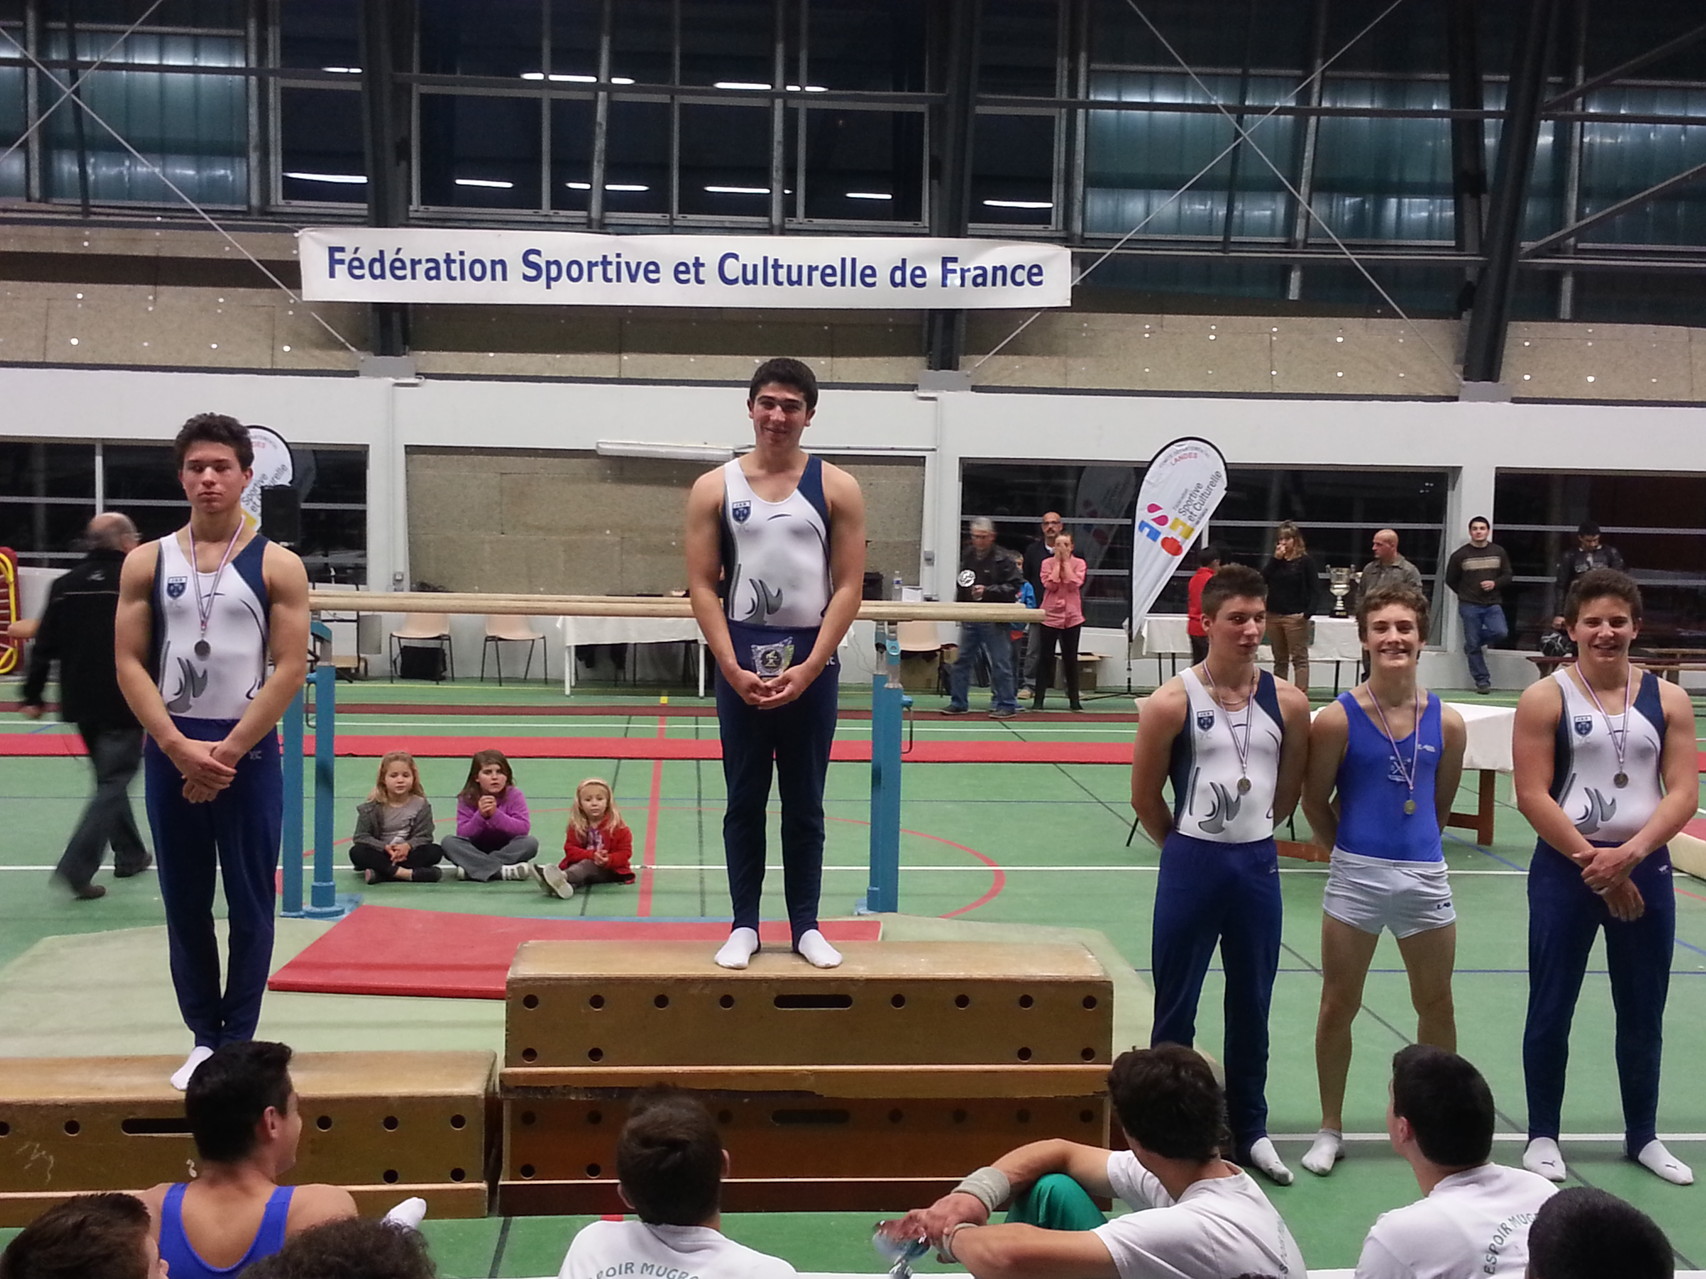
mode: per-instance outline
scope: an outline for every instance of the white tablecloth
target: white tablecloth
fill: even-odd
[[[564,676],[565,695],[572,695],[575,663],[573,649],[578,644],[623,644],[692,642],[696,644],[699,696],[705,696],[705,649],[698,623],[691,618],[614,617],[564,617],[559,619],[565,650]]]
[[[1512,753],[1512,739],[1515,713],[1514,708],[1493,706],[1475,703],[1448,702],[1464,719],[1466,730],[1466,743],[1463,770],[1489,770],[1508,773],[1513,770]],[[1311,713],[1312,719],[1326,707],[1317,707]]]
[[[1315,633],[1310,648],[1310,658],[1325,661],[1359,659],[1362,653],[1354,619],[1319,616],[1311,619]],[[1144,621],[1140,631],[1145,656],[1189,654],[1190,648],[1186,616],[1164,614],[1151,616]],[[1264,645],[1259,654],[1260,660],[1271,660],[1271,651]]]

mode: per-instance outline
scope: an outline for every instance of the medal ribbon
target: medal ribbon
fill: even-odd
[[[1405,808],[1406,816],[1416,811],[1415,790],[1418,771],[1421,707],[1419,687],[1414,694],[1412,741],[1412,757],[1407,769],[1404,763],[1380,701],[1370,686],[1366,684],[1370,699],[1375,707],[1395,763],[1409,791],[1409,797]]]
[[[1220,698],[1217,687],[1206,661],[1202,664],[1202,670],[1217,704],[1222,710],[1221,718],[1225,725],[1240,766],[1241,782],[1248,782],[1248,773],[1249,744],[1254,714],[1247,711],[1242,743],[1230,719],[1230,710]],[[1250,708],[1259,680],[1259,671],[1253,680],[1245,699],[1245,707]],[[1241,793],[1248,790],[1248,786],[1240,786]]]
[[[200,574],[193,523],[189,531],[192,567],[191,578],[195,593],[195,599],[199,622],[201,639],[205,641],[219,582],[231,556],[235,543],[244,526],[240,518],[222,557],[204,601],[200,580]]]
[[[1627,780],[1627,771],[1625,764],[1627,745],[1628,721],[1632,698],[1633,671],[1631,667],[1626,677],[1625,704],[1621,717],[1621,727],[1613,729],[1610,718],[1597,693],[1576,663],[1576,676],[1590,696],[1605,723],[1606,729],[1614,748],[1618,766],[1617,776]]]

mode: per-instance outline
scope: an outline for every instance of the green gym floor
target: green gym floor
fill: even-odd
[[[1129,847],[1128,771],[1123,766],[918,764],[903,770],[901,911],[888,936],[943,936],[990,929],[1009,940],[1074,935],[1095,944],[1105,963],[1123,961],[1116,1030],[1128,1042],[1146,1041],[1148,940],[1157,852],[1141,833]],[[162,908],[152,874],[114,883],[100,902],[72,902],[47,879],[86,795],[88,771],[80,758],[6,758],[0,784],[0,1056],[185,1052],[165,970]],[[1281,859],[1287,925],[1271,1020],[1270,1132],[1299,1179],[1289,1189],[1262,1184],[1281,1209],[1312,1269],[1354,1266],[1363,1233],[1378,1214],[1418,1196],[1410,1171],[1384,1142],[1387,1063],[1415,1030],[1404,976],[1392,941],[1383,939],[1367,984],[1346,1108],[1349,1156],[1330,1180],[1311,1177],[1298,1163],[1318,1123],[1312,1037],[1319,990],[1319,903],[1325,869]],[[1706,884],[1681,877],[1660,1121],[1661,1137],[1703,1177],[1695,1188],[1673,1188],[1622,1158],[1610,1002],[1601,954],[1597,950],[1576,1016],[1563,1144],[1573,1177],[1638,1203],[1667,1230],[1684,1269],[1706,1263],[1706,1092],[1693,1092],[1693,1066],[1706,1055]],[[1495,1159],[1517,1162],[1524,1117],[1519,1045],[1526,993],[1525,871],[1533,841],[1502,779],[1495,845],[1482,849],[1456,828],[1445,839],[1459,919],[1456,994],[1460,1050],[1488,1076],[1501,1110]],[[381,735],[697,737],[716,733],[715,717],[660,717],[659,695],[580,684],[571,704],[557,685],[341,683],[339,700],[400,709],[338,716],[339,732]],[[271,994],[260,1031],[303,1048],[501,1048],[501,1003]],[[653,918],[727,918],[720,841],[723,778],[716,762],[665,761],[658,774],[656,868],[648,911]],[[580,1217],[427,1222],[440,1273],[449,1277],[554,1275]],[[360,886],[339,846],[339,889],[377,903],[490,914],[633,918],[641,900],[638,889],[604,885],[560,903],[521,883]],[[724,1222],[730,1236],[811,1270],[878,1271],[868,1240],[875,1214],[738,1214]],[[514,767],[545,849],[554,847],[576,782],[592,774],[609,778],[640,853],[655,778],[652,761],[516,760]],[[829,774],[824,916],[850,914],[868,879],[869,766],[837,763]],[[1088,713],[1068,722],[935,717],[936,697],[919,695],[919,738],[1131,741],[1130,701],[1122,695],[1087,702]],[[422,775],[442,830],[449,828],[466,761],[423,758]],[[337,760],[340,842],[374,779],[376,760]],[[614,708],[595,715],[415,714],[403,708],[452,706]],[[1199,1047],[1220,1051],[1219,972],[1203,990]],[[328,925],[281,920],[276,962],[284,962]],[[0,733],[70,731],[0,712]],[[844,688],[844,710],[868,707],[868,690]],[[869,735],[868,719],[845,718],[842,738]],[[780,915],[780,879],[771,880],[765,906]],[[708,704],[673,693],[669,710]],[[0,683],[0,704],[15,701],[16,685]],[[1473,806],[1467,781],[1459,808]]]

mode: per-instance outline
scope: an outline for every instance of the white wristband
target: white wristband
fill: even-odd
[[[979,1200],[991,1215],[1008,1202],[1011,1196],[1011,1183],[1008,1176],[993,1166],[985,1166],[966,1176],[955,1188],[954,1193],[965,1193]]]
[[[960,1260],[954,1252],[953,1243],[954,1237],[958,1232],[975,1224],[970,1222],[959,1222],[949,1227],[942,1235],[938,1250],[941,1256],[950,1262],[959,1263]]]

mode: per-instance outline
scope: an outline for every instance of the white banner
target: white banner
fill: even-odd
[[[1153,603],[1206,522],[1223,499],[1227,488],[1227,471],[1223,456],[1214,445],[1198,438],[1183,438],[1169,443],[1156,454],[1147,467],[1136,503],[1132,572],[1132,601],[1128,635],[1137,635]]]
[[[309,228],[297,234],[304,297],[310,301],[625,306],[850,309],[879,308],[1036,308],[1069,306],[1071,298],[1071,253],[1064,247],[1038,243],[936,238],[616,235],[518,230]]]

